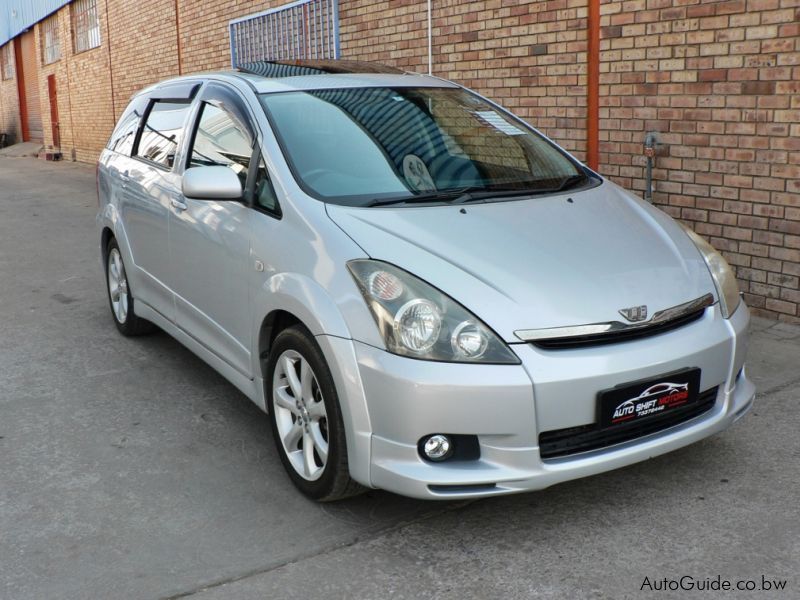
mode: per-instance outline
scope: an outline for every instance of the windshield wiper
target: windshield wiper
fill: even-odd
[[[587,179],[587,175],[582,173],[566,177],[557,186],[549,188],[509,186],[472,186],[428,192],[407,196],[372,201],[365,206],[370,207],[376,207],[400,204],[407,204],[442,201],[451,204],[460,204],[479,201],[494,198],[534,195],[559,192],[573,187]]]
[[[375,207],[392,205],[396,204],[444,201],[450,202],[474,191],[488,189],[482,186],[470,186],[466,187],[427,192],[401,197],[394,197],[386,199],[372,201],[365,206],[369,207]]]
[[[442,201],[452,204],[459,204],[474,201],[478,201],[495,197],[505,197],[534,194],[539,192],[536,188],[504,187],[469,186],[464,187],[423,193],[410,196],[398,197],[381,200],[376,200],[365,205],[369,207],[375,207],[408,203],[417,203]]]

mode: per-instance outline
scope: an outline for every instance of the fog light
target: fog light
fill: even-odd
[[[450,440],[447,436],[440,434],[435,434],[427,438],[423,445],[423,451],[427,459],[434,461],[440,461],[444,460],[450,456],[452,452],[452,444]]]

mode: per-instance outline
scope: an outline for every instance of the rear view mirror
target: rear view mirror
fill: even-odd
[[[191,168],[185,171],[182,180],[182,193],[187,198],[202,200],[240,200],[243,194],[242,185],[239,178],[230,168],[223,166],[203,166]]]

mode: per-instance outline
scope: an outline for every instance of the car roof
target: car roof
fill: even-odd
[[[140,93],[150,93],[163,86],[171,86],[189,80],[219,79],[234,81],[246,81],[258,93],[270,93],[308,90],[371,87],[440,87],[457,88],[456,84],[441,78],[404,71],[377,63],[358,61],[334,60],[293,60],[291,61],[260,61],[243,65],[235,69],[205,72],[168,79],[142,90]]]

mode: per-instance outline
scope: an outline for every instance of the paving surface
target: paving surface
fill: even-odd
[[[466,503],[424,503],[377,491],[336,505],[315,505],[292,488],[274,451],[267,418],[205,364],[164,334],[131,340],[118,336],[109,315],[96,245],[94,167],[0,157],[0,598],[8,600],[169,598],[216,599],[347,598],[634,598],[727,597],[799,598],[800,589],[800,328],[755,319],[748,371],[760,390],[755,410],[731,430],[677,452],[618,471],[528,494]],[[646,576],[653,587],[664,578],[716,579],[787,579],[786,592],[641,592]]]
[[[34,142],[22,142],[0,149],[0,157],[12,157],[16,158],[23,157],[37,157],[43,148],[42,144]]]

